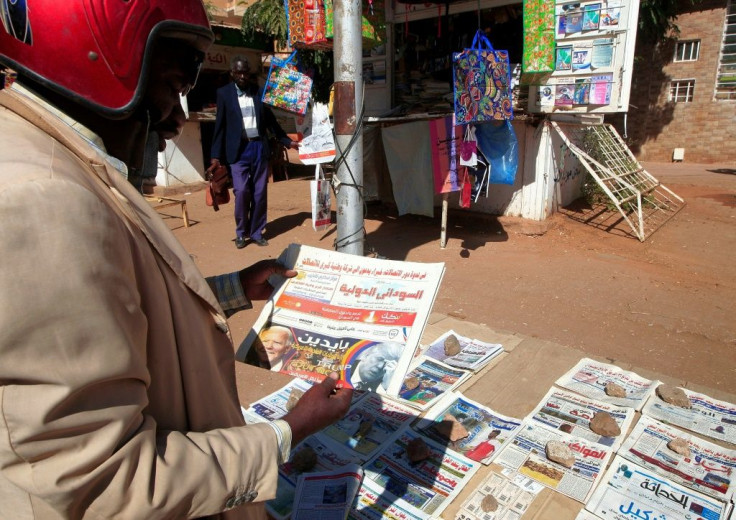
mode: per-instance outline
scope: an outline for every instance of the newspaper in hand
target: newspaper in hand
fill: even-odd
[[[619,407],[556,388],[552,388],[529,416],[531,420],[537,421],[552,428],[562,430],[582,438],[617,449],[621,443],[632,421],[634,413],[633,409],[626,407]],[[604,436],[594,433],[590,428],[590,422],[596,414],[602,412],[609,413],[620,429],[621,434],[615,437]]]
[[[503,352],[503,347],[499,344],[493,344],[462,336],[451,330],[442,335],[428,346],[424,353],[427,356],[452,366],[476,372],[482,368],[497,356]],[[446,355],[444,343],[451,336],[455,336],[460,346],[460,352],[453,355]]]
[[[646,403],[642,413],[666,423],[674,425],[714,439],[736,444],[736,405],[715,399],[704,394],[683,389],[691,404],[691,408],[684,408],[667,403],[654,394]]]
[[[292,520],[313,520],[317,518],[328,520],[342,520],[346,519],[362,481],[363,471],[360,466],[352,464],[332,471],[303,473],[299,476],[295,495],[294,506],[291,516]]]
[[[414,429],[439,442],[447,442],[447,439],[437,432],[436,427],[447,415],[451,415],[464,426],[468,433],[467,437],[449,444],[448,448],[472,460],[488,464],[499,454],[502,447],[505,443],[509,442],[522,425],[520,420],[504,416],[482,405],[467,398],[460,393],[448,392],[427,413],[425,417],[418,422]]]
[[[624,406],[640,410],[659,383],[642,377],[632,372],[623,370],[614,365],[598,362],[588,358],[583,358],[569,371],[557,380],[555,384],[567,389],[598,400],[618,406]],[[620,398],[606,393],[606,385],[612,383],[624,390],[625,396]]]
[[[585,508],[599,517],[614,520],[648,519],[687,520],[698,519],[721,520],[726,518],[727,505],[712,498],[690,490],[616,455],[601,484],[589,500]]]
[[[285,281],[272,297],[267,301],[263,311],[239,349],[236,357],[241,360],[248,359],[254,363],[311,381],[321,381],[332,372],[339,372],[343,384],[359,389],[396,395],[418,344],[444,272],[444,263],[429,264],[395,261],[363,257],[292,244],[281,257],[282,263],[298,271],[298,275]]]
[[[425,410],[434,403],[444,394],[456,388],[466,380],[471,374],[464,370],[454,368],[429,358],[421,357],[418,364],[407,373],[402,383],[398,396],[401,401],[421,410]]]
[[[663,476],[679,484],[722,501],[728,501],[733,497],[736,486],[736,450],[727,449],[660,422],[643,414],[619,450],[619,455]],[[680,454],[667,447],[676,438],[684,440],[687,444],[690,454]]]

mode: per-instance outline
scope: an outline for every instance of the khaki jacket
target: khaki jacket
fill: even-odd
[[[226,510],[225,518],[262,518],[264,508],[246,503],[275,497],[278,449],[276,435],[268,424],[245,426],[236,392],[233,346],[224,315],[202,275],[166,225],[126,180],[83,138],[40,105],[16,92],[0,91],[0,401],[0,519],[115,518],[144,519],[200,517]]]

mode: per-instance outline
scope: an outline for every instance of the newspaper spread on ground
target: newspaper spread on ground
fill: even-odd
[[[597,516],[584,509],[581,509],[575,519],[576,520],[602,520]],[[649,519],[652,520],[662,520],[660,519]]]
[[[398,396],[401,401],[420,410],[426,410],[444,394],[455,389],[469,377],[471,373],[462,369],[454,368],[429,358],[420,357],[418,362],[406,375],[400,388]]]
[[[356,496],[363,477],[363,471],[360,466],[352,464],[335,471],[306,473],[299,476],[296,491],[295,508],[292,513],[291,520],[313,520],[317,517],[321,520],[345,520]]]
[[[430,518],[430,515],[426,514],[402,500],[398,500],[391,496],[389,496],[375,483],[367,479],[364,479],[352,509],[349,513],[349,519],[354,520],[425,520]]]
[[[535,421],[524,422],[514,439],[505,445],[494,462],[510,469],[518,471],[552,489],[584,503],[599,480],[613,452],[611,448],[563,432],[559,430],[554,430]],[[572,468],[568,468],[546,458],[545,448],[548,441],[564,442],[575,454],[575,461]]]
[[[632,372],[621,369],[614,365],[598,362],[588,358],[583,358],[569,371],[556,381],[557,385],[589,397],[618,406],[624,406],[640,410],[659,383],[642,377]],[[614,383],[625,391],[625,397],[614,397],[606,393],[606,387],[607,383]]]
[[[503,348],[501,344],[493,344],[462,336],[451,330],[445,333],[433,342],[425,349],[424,354],[427,356],[452,366],[469,370],[476,372],[482,368],[494,358],[503,352]],[[459,353],[454,355],[448,356],[445,351],[444,341],[451,336],[455,336],[459,343],[461,349]]]
[[[370,480],[377,485],[379,495],[385,496],[389,502],[401,504],[405,502],[430,516],[438,516],[457,495],[462,488],[472,477],[479,467],[477,463],[451,451],[447,447],[433,441],[407,428],[374,459],[364,466],[366,480]],[[412,441],[419,438],[425,442],[429,450],[429,457],[419,462],[412,464],[406,455],[407,445]]]
[[[736,405],[723,401],[718,400],[703,394],[683,389],[691,404],[691,408],[687,409],[667,403],[654,394],[645,405],[642,413],[666,423],[690,430],[705,436],[727,442],[736,445]]]
[[[486,478],[463,503],[455,517],[455,520],[519,520],[539,493],[544,487],[533,480],[518,473],[504,468],[501,473],[492,472]],[[490,495],[495,499],[498,505],[496,511],[484,511],[481,505],[484,498]]]
[[[292,243],[280,258],[284,264],[298,271],[298,276],[286,280],[268,301],[254,326],[238,350],[237,359],[264,363],[272,369],[313,381],[320,381],[331,372],[339,372],[341,379],[360,389],[396,395],[417,347],[444,272],[444,264],[405,262],[363,257],[305,246]],[[262,338],[274,328],[287,336],[279,349],[266,349]]]
[[[350,409],[344,418],[317,434],[320,439],[326,443],[336,445],[350,453],[351,457],[357,462],[362,463],[373,457],[385,445],[398,435],[401,429],[416,418],[416,411],[390,398],[370,392],[352,404]]]
[[[620,446],[633,420],[634,412],[631,408],[611,405],[598,400],[578,395],[561,389],[551,388],[535,409],[529,416],[530,420],[538,421],[552,428],[560,430],[597,443],[612,447],[615,451]],[[614,419],[622,434],[615,437],[596,434],[590,428],[590,422],[596,413],[607,412]]]
[[[257,422],[270,421],[282,418],[287,412],[287,403],[292,392],[296,392],[301,395],[313,386],[311,382],[298,379],[294,379],[278,390],[270,394],[251,404],[244,414],[247,423]]]
[[[424,418],[420,419],[414,428],[421,433],[441,443],[447,443],[448,448],[465,456],[472,460],[488,464],[500,453],[502,446],[510,440],[521,427],[521,420],[502,415],[478,403],[467,398],[460,393],[449,392],[427,412]],[[442,434],[437,431],[437,426],[443,422],[448,414],[452,416],[465,427],[468,432],[468,437],[450,443]]]
[[[736,488],[736,450],[727,449],[660,422],[643,414],[634,428],[618,451],[619,455],[684,486],[724,501],[732,499]],[[679,454],[668,447],[668,443],[677,438],[684,439],[690,452],[689,456]]]
[[[604,478],[586,505],[586,509],[602,518],[613,520],[630,520],[634,518],[645,520],[691,520],[696,519],[719,520],[727,518],[727,505],[712,498],[686,488],[616,455]]]

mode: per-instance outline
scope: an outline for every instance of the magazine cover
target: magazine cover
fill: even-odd
[[[258,319],[237,352],[236,359],[315,382],[321,381],[332,372],[340,373],[340,384],[362,390],[397,395],[419,342],[444,272],[444,263],[427,264],[362,257],[292,243],[279,260],[299,273],[296,277],[282,281],[281,286],[266,303]]]

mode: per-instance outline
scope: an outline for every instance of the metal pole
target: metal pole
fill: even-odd
[[[334,116],[337,150],[336,160],[338,165],[336,175],[339,182],[337,188],[337,251],[363,256],[364,252],[363,191],[363,136],[359,121],[363,100],[362,59],[361,0],[336,0],[334,4],[334,75],[335,85]]]

